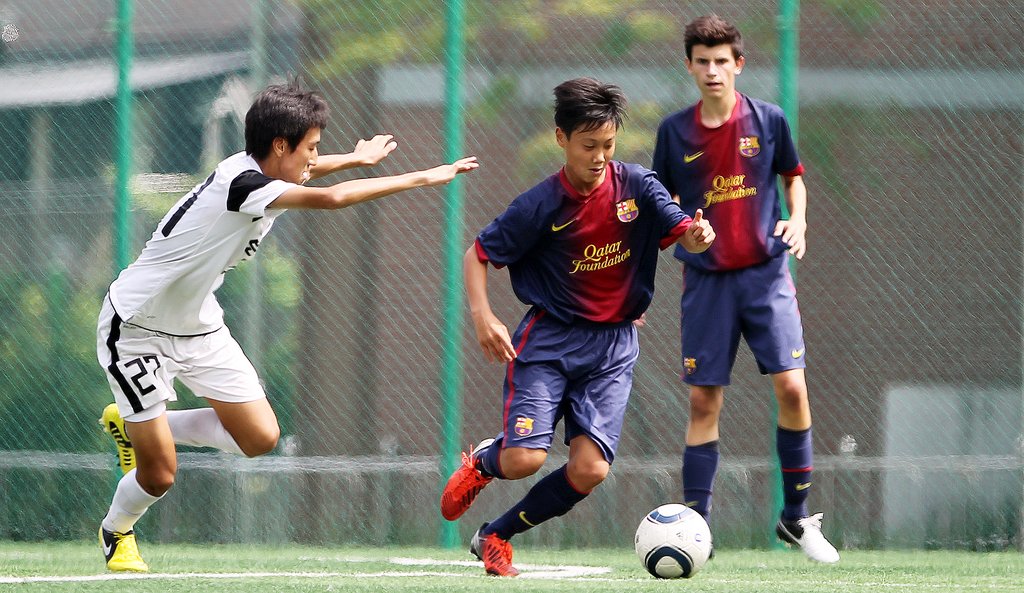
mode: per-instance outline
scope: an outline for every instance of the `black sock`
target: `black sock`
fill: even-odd
[[[525,497],[503,515],[489,524],[485,530],[485,534],[495,533],[502,539],[508,540],[515,534],[522,533],[539,524],[552,518],[565,514],[589,494],[578,491],[567,479],[567,466],[563,466],[543,478],[531,488]]]

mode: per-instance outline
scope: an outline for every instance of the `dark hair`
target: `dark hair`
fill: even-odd
[[[612,121],[617,129],[621,127],[626,114],[626,97],[618,86],[602,83],[592,78],[576,78],[562,83],[554,89],[555,101],[554,119],[556,124],[569,138],[574,131],[586,132],[600,127]]]
[[[731,44],[734,58],[738,59],[743,56],[744,50],[742,36],[736,27],[716,14],[710,14],[693,19],[685,28],[684,35],[685,52],[687,60],[692,59],[692,48],[696,45],[702,45],[712,47],[723,44]]]
[[[262,159],[269,155],[274,138],[284,137],[293,151],[311,128],[318,127],[322,129],[326,126],[328,109],[325,100],[315,93],[302,88],[294,81],[287,84],[271,85],[258,94],[245,116],[245,152],[256,159]]]

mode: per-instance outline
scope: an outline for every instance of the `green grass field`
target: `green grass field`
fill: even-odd
[[[731,592],[764,592],[768,593],[916,591],[973,591],[1021,593],[1024,571],[1024,555],[1014,553],[924,552],[902,551],[846,552],[839,566],[813,565],[797,551],[720,550],[715,558],[699,575],[687,581],[660,581],[647,576],[630,550],[573,550],[517,549],[515,562],[524,572],[518,579],[498,579],[483,575],[482,568],[464,552],[422,548],[363,548],[267,547],[207,545],[159,545],[142,543],[144,554],[154,572],[147,575],[114,575],[103,570],[99,551],[93,542],[31,543],[1,542],[0,547],[0,591],[173,593],[211,591],[232,593],[396,591],[454,593],[483,591],[578,592],[634,592],[691,590],[706,593]]]

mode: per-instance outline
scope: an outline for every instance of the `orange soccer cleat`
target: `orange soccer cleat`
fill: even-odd
[[[519,571],[512,564],[513,549],[511,543],[507,540],[502,539],[493,533],[485,536],[481,536],[481,532],[488,524],[484,523],[471,538],[470,552],[483,562],[485,570],[488,574],[495,576],[510,577],[519,576]]]
[[[471,505],[481,490],[492,481],[493,477],[484,476],[476,466],[478,454],[492,444],[494,439],[485,439],[468,453],[462,453],[462,464],[450,477],[443,491],[440,504],[443,517],[451,522],[462,516]]]

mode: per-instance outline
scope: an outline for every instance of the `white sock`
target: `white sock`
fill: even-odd
[[[102,522],[102,527],[108,531],[123,533],[130,531],[138,520],[160,497],[153,496],[144,491],[136,479],[136,469],[134,468],[121,478],[118,484],[109,510]]]
[[[211,447],[239,455],[245,455],[236,442],[220,421],[215,411],[211,408],[200,408],[187,410],[174,410],[166,412],[166,416],[175,444],[204,447]]]

